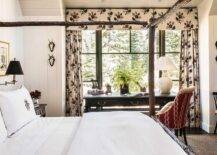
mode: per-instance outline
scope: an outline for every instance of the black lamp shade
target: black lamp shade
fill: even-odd
[[[20,62],[15,60],[14,60],[10,61],[10,62],[6,72],[6,75],[23,75],[23,72]]]

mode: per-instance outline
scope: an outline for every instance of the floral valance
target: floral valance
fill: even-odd
[[[107,25],[105,24],[91,25],[75,26],[71,26],[66,29],[146,29],[149,23],[151,18],[157,18],[162,16],[167,10],[168,9],[152,9],[154,8],[149,9],[145,8],[146,9],[67,9],[66,12],[66,21],[69,22],[86,22],[90,23],[99,22],[118,22],[116,23],[123,21],[140,21],[144,23],[142,25],[134,24],[123,24],[119,25],[111,24]],[[179,10],[160,24],[157,28],[161,30],[172,29],[186,30],[191,29],[197,29],[198,27],[198,13],[197,8],[185,8]]]

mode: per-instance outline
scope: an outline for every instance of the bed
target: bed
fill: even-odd
[[[42,155],[46,155],[50,154],[55,155],[114,155],[157,155],[161,154],[166,155],[178,155],[191,154],[192,152],[185,151],[162,127],[162,126],[151,118],[141,113],[137,112],[94,112],[92,113],[85,113],[83,117],[70,117],[48,118],[39,118],[35,119],[26,125],[10,137],[0,144],[0,154],[5,155],[30,155],[35,154]]]

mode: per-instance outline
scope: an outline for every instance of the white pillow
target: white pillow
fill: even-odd
[[[0,112],[0,143],[4,141],[6,139],[7,135],[7,131],[5,127],[5,125],[1,114],[1,110]]]
[[[35,113],[33,102],[30,95],[28,91],[25,87],[23,87],[17,90],[5,92],[0,92],[0,106],[7,131],[9,137],[10,136],[13,134],[28,123],[37,117]]]

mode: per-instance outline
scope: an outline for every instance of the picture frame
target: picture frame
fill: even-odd
[[[10,49],[10,43],[4,41],[0,41],[0,76],[5,76],[6,71],[9,64],[9,59],[10,59],[9,55]]]

